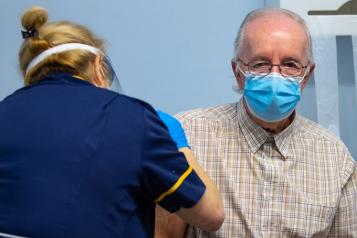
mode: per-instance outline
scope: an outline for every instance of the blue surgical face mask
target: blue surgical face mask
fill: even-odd
[[[301,92],[300,85],[301,78],[287,78],[278,73],[274,73],[264,76],[255,75],[251,74],[247,74],[245,79],[244,96],[248,109],[253,115],[262,120],[268,122],[276,122],[284,119],[291,115],[300,99]]]

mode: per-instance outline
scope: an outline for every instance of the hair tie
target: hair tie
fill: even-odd
[[[37,31],[35,30],[37,29],[32,28],[30,29],[25,31],[21,31],[22,35],[22,38],[25,39],[30,37],[34,37]]]

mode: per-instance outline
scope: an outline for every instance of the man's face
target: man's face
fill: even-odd
[[[257,60],[267,61],[273,64],[281,64],[288,61],[295,61],[304,66],[310,63],[308,57],[308,39],[303,26],[285,15],[270,14],[265,16],[258,17],[247,24],[240,55],[240,59],[246,64]],[[306,76],[301,84],[301,89],[303,89],[307,82],[314,68],[314,65],[307,68]],[[236,71],[237,80],[240,88],[244,88],[244,76]],[[274,66],[271,72],[279,72],[279,67]],[[241,64],[241,69],[244,71],[248,71],[247,67]],[[237,67],[233,62],[233,68]]]

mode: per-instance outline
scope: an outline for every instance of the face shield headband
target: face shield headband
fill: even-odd
[[[105,61],[109,67],[109,71],[110,76],[108,80],[110,87],[109,89],[118,93],[121,93],[121,88],[120,83],[115,72],[113,68],[110,60],[108,56],[104,54],[104,52],[97,48],[89,45],[78,43],[66,43],[68,44],[63,44],[55,46],[46,50],[42,52],[31,61],[26,69],[26,74],[36,66],[42,61],[48,57],[55,54],[61,53],[66,51],[77,50],[83,50],[88,51],[96,55],[103,55]]]

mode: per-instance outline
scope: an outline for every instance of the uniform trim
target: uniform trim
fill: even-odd
[[[82,80],[86,81],[85,80],[85,79],[77,75],[72,75],[72,77]]]
[[[29,238],[27,237],[19,236],[6,233],[4,233],[0,232],[0,237],[13,238]]]
[[[163,200],[164,198],[173,193],[180,187],[186,178],[190,175],[193,170],[193,169],[190,165],[189,167],[181,176],[171,188],[165,192],[160,195],[154,202],[157,203]]]

